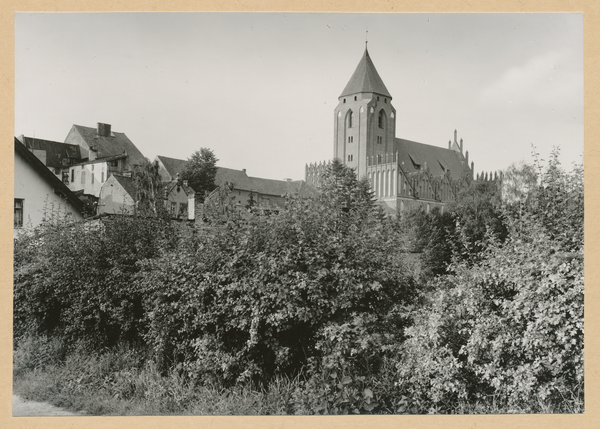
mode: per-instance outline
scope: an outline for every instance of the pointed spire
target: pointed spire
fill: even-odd
[[[370,57],[365,44],[365,51],[357,67],[341,95],[339,96],[341,97],[353,94],[364,93],[376,93],[387,97],[392,98],[377,71]]]

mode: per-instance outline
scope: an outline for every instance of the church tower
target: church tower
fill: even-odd
[[[366,47],[363,56],[348,83],[339,98],[339,103],[335,110],[334,135],[334,158],[338,158],[356,171],[358,178],[366,177],[368,166],[393,161],[395,148],[395,110],[391,103],[392,98],[377,71]]]

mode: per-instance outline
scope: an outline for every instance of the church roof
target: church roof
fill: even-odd
[[[375,93],[386,96],[391,97],[376,69],[370,57],[367,48],[365,51],[357,67],[345,88],[340,97],[358,93]]]
[[[403,139],[396,138],[396,149],[398,153],[398,161],[404,171],[409,173],[418,171],[426,166],[432,175],[437,176],[443,176],[449,169],[451,178],[457,180],[462,178],[464,173],[468,168],[465,158],[458,152],[453,150]]]

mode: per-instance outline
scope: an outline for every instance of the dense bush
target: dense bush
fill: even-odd
[[[268,380],[272,375],[295,373],[312,361],[315,371],[369,373],[376,365],[382,345],[400,340],[406,317],[399,308],[410,303],[415,295],[414,286],[406,275],[402,261],[403,245],[389,223],[381,218],[364,187],[340,163],[334,163],[330,172],[331,186],[326,186],[320,199],[316,201],[290,197],[285,208],[276,215],[253,217],[248,221],[213,228],[197,236],[197,241],[187,248],[147,262],[138,282],[146,293],[145,305],[148,330],[146,341],[153,347],[158,361],[166,367],[176,364],[193,376],[210,378],[229,383],[246,380]]]
[[[245,215],[205,223],[191,233],[181,234],[170,221],[156,216],[116,216],[81,225],[50,225],[15,240],[14,293],[15,377],[33,373],[35,368],[52,368],[69,374],[60,392],[101,389],[123,398],[167,403],[160,412],[190,410],[202,391],[223,391],[273,402],[257,409],[275,413],[330,414],[350,413],[501,412],[582,411],[583,387],[583,178],[581,168],[565,174],[554,156],[545,170],[521,165],[512,169],[512,184],[528,182],[527,193],[512,188],[510,197],[485,183],[466,189],[450,211],[412,214],[412,237],[404,223],[385,218],[375,204],[367,182],[357,180],[353,172],[336,160],[330,165],[318,196],[308,200],[289,195],[285,207],[264,214],[252,206]],[[415,280],[404,262],[411,245],[421,250],[425,275]],[[85,366],[99,364],[86,379]]]
[[[485,248],[474,266],[464,261],[453,265],[452,274],[436,278],[429,305],[420,310],[415,325],[407,329],[408,339],[403,346],[404,353],[398,365],[398,384],[400,389],[420,407],[450,410],[456,409],[460,401],[497,403],[507,410],[516,409],[537,412],[544,411],[544,404],[554,404],[559,411],[579,411],[583,393],[583,177],[579,168],[569,175],[559,169],[554,158],[543,176],[534,198],[529,198],[525,206],[507,208],[508,237],[503,244],[490,233],[484,242]]]
[[[147,218],[123,216],[115,216],[84,224],[74,224],[57,227],[43,227],[30,235],[24,235],[15,241],[14,276],[14,335],[16,341],[29,334],[41,334],[61,337],[69,344],[74,344],[79,340],[89,341],[95,347],[104,347],[116,344],[120,340],[139,341],[143,291],[136,289],[133,279],[139,268],[138,261],[158,256],[162,249],[172,244],[173,231],[167,222],[159,218]]]

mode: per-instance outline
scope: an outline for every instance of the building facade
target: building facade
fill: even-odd
[[[392,213],[403,211],[411,205],[420,204],[427,210],[436,207],[442,207],[455,199],[456,194],[466,181],[472,179],[474,164],[469,165],[468,152],[463,153],[463,140],[457,141],[457,133],[455,129],[453,141],[448,141],[448,149],[402,139],[396,137],[396,111],[392,103],[392,97],[371,60],[369,53],[366,49],[356,69],[338,99],[338,104],[334,112],[334,139],[333,156],[355,170],[359,178],[367,177],[378,202]],[[327,163],[306,165],[306,182],[317,187]]]

